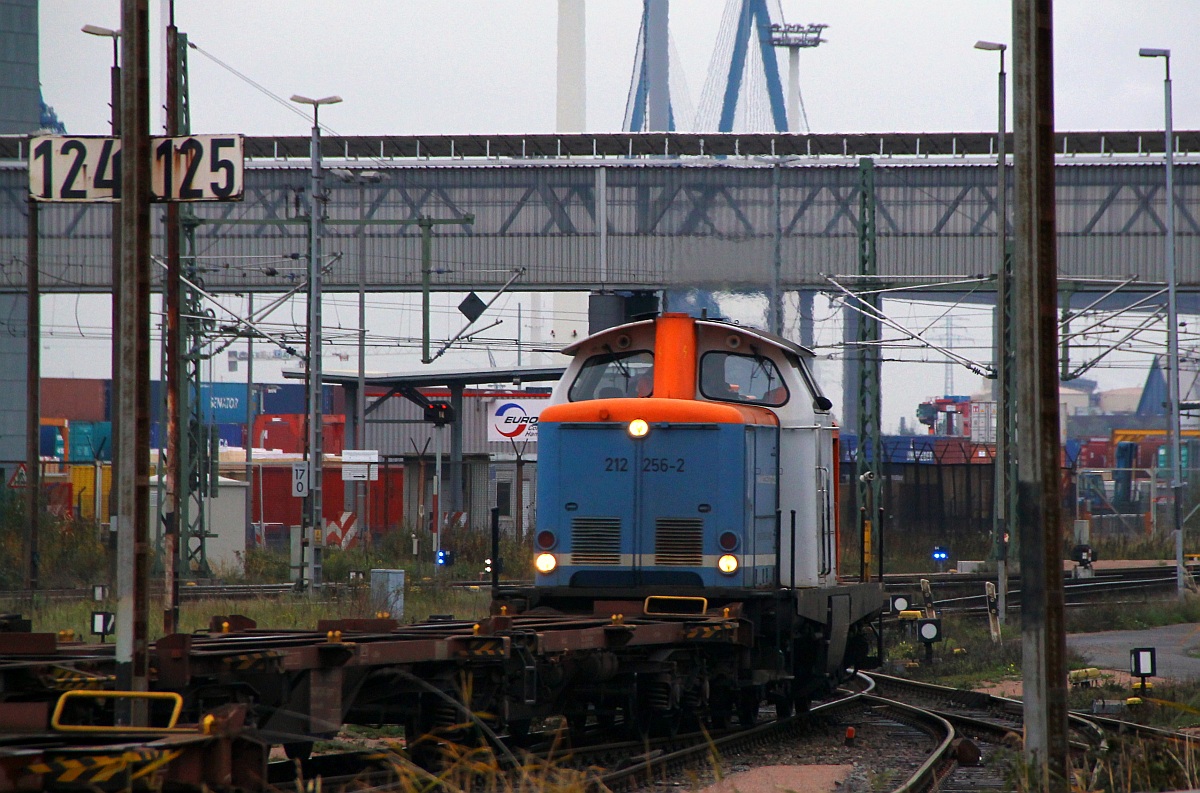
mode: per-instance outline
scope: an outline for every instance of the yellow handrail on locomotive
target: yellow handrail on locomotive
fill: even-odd
[[[200,729],[194,725],[184,728],[175,727],[182,709],[183,699],[180,694],[173,692],[107,691],[103,690],[72,690],[62,694],[59,698],[51,718],[50,725],[52,729],[62,732],[91,733],[133,733],[196,732]],[[169,700],[173,702],[173,708],[166,727],[148,727],[136,726],[63,724],[61,719],[67,700],[81,698],[102,699],[155,700]]]

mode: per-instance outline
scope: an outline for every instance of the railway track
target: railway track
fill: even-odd
[[[1099,602],[1112,602],[1112,597],[1122,595],[1141,599],[1156,594],[1174,594],[1176,586],[1176,575],[1174,566],[1113,569],[1098,572],[1093,578],[1064,578],[1064,600],[1067,608],[1079,608]],[[961,613],[986,613],[985,583],[995,579],[984,575],[970,574],[968,576],[956,575],[927,576],[934,596],[935,606],[939,611]],[[919,578],[906,576],[885,581],[885,591],[891,594],[906,594],[917,597],[920,590]],[[1009,580],[1008,611],[1018,611],[1020,604],[1020,579],[1012,576]],[[1189,567],[1189,575],[1200,574],[1200,568]]]
[[[1085,579],[1065,578],[1064,587],[1068,607],[1085,605],[1120,593],[1142,595],[1158,592],[1174,592],[1176,571],[1173,566],[1112,569],[1098,572],[1094,578]],[[913,595],[919,592],[921,578],[929,579],[938,609],[960,612],[985,611],[983,585],[995,577],[982,574],[938,574],[888,575],[885,580],[885,591],[893,594],[906,593]],[[187,602],[210,600],[246,600],[282,597],[297,591],[293,583],[246,584],[195,583],[180,587],[180,601]],[[67,588],[65,589],[13,590],[2,594],[5,600],[20,603],[39,599],[55,601],[92,599],[91,588]],[[488,582],[465,579],[439,582],[440,587],[488,587]],[[1010,577],[1009,607],[1014,610],[1019,607],[1020,577]],[[338,583],[323,586],[329,594],[355,589],[363,586]],[[152,585],[151,596],[162,597],[162,586]],[[1200,575],[1200,565],[1188,565],[1189,574]],[[408,582],[409,589],[419,589],[424,585],[419,582]],[[504,586],[515,586],[523,583],[505,580]]]
[[[180,587],[180,601],[193,602],[208,600],[227,600],[238,601],[282,597],[300,592],[293,583],[246,584],[196,583]],[[91,601],[94,595],[90,588],[69,588],[65,589],[16,590],[0,593],[4,600],[15,603],[28,603],[35,600],[64,601]],[[370,591],[366,585],[337,583],[322,585],[322,592],[329,595],[357,591]],[[458,588],[484,588],[491,585],[485,582],[466,580],[439,582],[436,586]],[[150,597],[163,597],[162,587],[151,585]],[[419,582],[409,582],[406,588],[419,590],[427,585]],[[115,598],[115,594],[111,589],[108,594]],[[513,585],[507,579],[505,585]]]
[[[861,690],[846,693],[838,699],[815,706],[806,714],[770,721],[751,728],[718,735],[694,734],[679,742],[686,744],[677,748],[650,744],[618,767],[600,774],[595,780],[598,785],[613,791],[631,791],[673,784],[670,780],[700,768],[707,769],[721,765],[721,758],[750,753],[786,742],[802,741],[811,738],[812,724],[839,725],[850,720],[861,724],[865,721],[910,741],[922,740],[933,747],[923,759],[911,762],[914,768],[895,790],[902,793],[929,790],[950,771],[954,756],[951,751],[955,736],[954,728],[946,719],[916,707],[884,698],[874,693],[874,680],[860,675]],[[586,761],[601,760],[620,747],[587,747],[580,755]]]
[[[890,781],[888,788],[900,793],[952,793],[1010,789],[1012,767],[1005,759],[1020,757],[1021,703],[1015,700],[872,673],[858,676],[858,690],[842,692],[840,698],[814,706],[807,714],[765,722],[749,729],[710,734],[700,732],[640,742],[597,743],[571,748],[560,740],[522,754],[495,745],[476,749],[453,747],[447,756],[454,765],[435,774],[416,767],[399,750],[363,750],[317,755],[302,762],[270,762],[265,780],[272,789],[300,788],[320,778],[320,790],[406,790],[423,780],[451,791],[469,790],[481,775],[506,774],[543,789],[564,788],[612,791],[661,790],[695,782],[700,769],[712,770],[734,756],[770,755],[782,743],[814,740],[814,733],[841,733],[849,723],[889,744],[898,759],[885,761],[892,770],[903,768],[903,779]],[[1129,735],[1160,742],[1189,742],[1183,734],[1117,720],[1070,714],[1071,744],[1078,753],[1105,749],[1114,735]],[[149,751],[163,740],[146,742],[138,751]],[[132,745],[127,736],[120,742],[126,752]]]

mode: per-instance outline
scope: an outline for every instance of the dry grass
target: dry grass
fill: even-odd
[[[274,598],[190,601],[181,603],[178,632],[188,633],[209,628],[212,616],[238,614],[254,620],[259,627],[283,630],[313,630],[321,619],[376,617],[376,608],[369,595],[369,588],[346,589],[336,598],[312,599],[304,595],[289,594]],[[461,619],[475,619],[486,616],[490,600],[489,589],[417,584],[406,589],[404,622],[422,621],[432,614],[452,614]],[[90,641],[91,612],[101,610],[116,611],[116,600],[105,602],[34,599],[30,601],[0,601],[0,610],[22,614],[32,620],[34,632],[74,631],[77,636]],[[150,604],[149,627],[151,641],[163,635],[163,607],[161,599],[153,599]]]

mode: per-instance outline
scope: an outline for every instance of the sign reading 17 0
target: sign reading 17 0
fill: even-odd
[[[151,140],[152,163],[151,190],[153,201],[237,201],[243,198],[243,139],[241,135],[194,135],[179,137],[156,137]],[[113,137],[61,136],[42,136],[32,139],[29,164],[30,194],[34,200],[50,202],[73,201],[115,201],[121,199],[121,140]]]

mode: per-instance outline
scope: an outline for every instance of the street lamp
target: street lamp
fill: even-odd
[[[1182,499],[1183,487],[1181,466],[1178,326],[1175,239],[1173,173],[1173,152],[1174,146],[1169,49],[1141,48],[1139,52],[1140,57],[1163,58],[1165,65],[1164,95],[1165,109],[1165,161],[1166,219],[1165,263],[1168,293],[1167,330],[1168,343],[1167,366],[1169,439],[1171,474],[1171,487],[1173,495],[1173,517],[1177,570],[1177,593],[1181,598],[1185,593],[1184,584]]]
[[[323,543],[322,494],[323,460],[323,382],[321,360],[322,330],[321,292],[322,280],[322,260],[321,243],[323,210],[320,205],[322,188],[319,115],[320,106],[341,103],[341,96],[335,96],[313,99],[299,95],[292,95],[291,102],[313,106],[313,120],[310,149],[311,167],[311,180],[309,200],[310,223],[308,289],[307,376],[308,404],[308,437],[307,441],[309,493],[307,502],[306,521],[311,553],[309,560],[309,595],[315,598],[321,582],[321,548]]]
[[[111,121],[112,134],[115,138],[120,136],[120,65],[119,42],[121,35],[121,31],[90,24],[86,24],[81,27],[82,32],[99,37],[106,37],[112,39],[113,53],[113,59],[110,71]]]
[[[111,351],[112,391],[112,405],[120,404],[121,379],[115,375],[120,369],[118,355],[121,343],[122,294],[117,287],[116,273],[122,250],[122,237],[121,216],[114,203],[110,247],[113,278],[111,304],[111,324],[113,335]],[[110,116],[111,136],[121,139],[121,82],[120,43],[121,31],[86,23],[81,28],[82,32],[94,36],[111,38],[114,55],[110,72]],[[118,448],[120,431],[119,422],[114,421],[112,428],[111,448]],[[109,516],[118,514],[117,491],[114,487],[109,502]],[[118,456],[114,452],[110,466],[112,482],[118,481]],[[115,583],[117,574],[115,552],[111,557],[109,565],[110,580]],[[122,176],[114,170],[115,181],[118,185]]]
[[[994,520],[993,525],[993,554],[997,561],[998,581],[998,609],[1001,623],[1005,618],[1007,593],[1007,536],[1009,532],[1012,449],[1010,443],[1015,416],[1015,403],[1008,363],[1009,353],[1009,318],[1011,314],[1011,274],[1007,251],[1006,75],[1004,64],[1006,44],[981,40],[975,43],[974,49],[999,53],[1000,63],[998,76],[997,195],[997,234],[998,248],[996,318],[994,324],[997,395]]]

